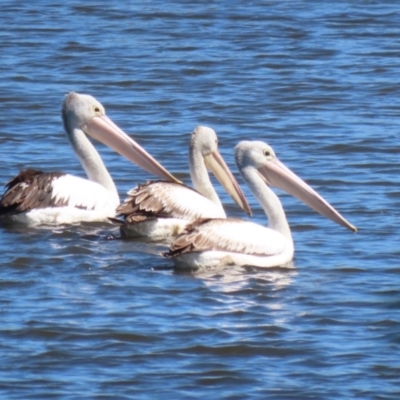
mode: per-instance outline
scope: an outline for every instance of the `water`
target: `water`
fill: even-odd
[[[96,225],[49,230],[0,228],[0,357],[0,394],[6,399],[158,398],[279,399],[397,399],[400,395],[400,327],[399,172],[400,50],[399,8],[394,1],[364,1],[310,2],[141,2],[30,2],[3,1],[0,16],[0,114],[1,140],[0,181],[5,183],[19,170],[28,166],[83,175],[64,135],[59,109],[64,94],[72,90],[96,96],[106,107],[108,115],[178,177],[188,183],[187,152],[189,133],[198,124],[213,126],[219,135],[221,152],[233,169],[233,147],[241,139],[260,139],[272,144],[281,160],[312,185],[360,229],[356,235],[324,219],[286,194],[280,193],[293,233],[296,251],[293,270],[233,268],[196,275],[174,273],[168,261],[161,258],[162,245],[118,240],[118,230]],[[121,193],[151,177],[100,144],[99,149]],[[245,187],[256,222],[266,223],[261,209]],[[244,217],[218,187],[230,215]]]

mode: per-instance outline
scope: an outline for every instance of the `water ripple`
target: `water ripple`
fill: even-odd
[[[103,102],[109,116],[185,183],[189,183],[187,152],[191,130],[198,124],[210,125],[217,131],[222,154],[233,169],[233,149],[239,140],[257,139],[269,142],[282,160],[322,194],[360,229],[354,235],[326,220],[286,194],[279,193],[291,225],[296,248],[293,269],[230,268],[196,273],[179,273],[161,255],[168,243],[120,240],[118,228],[93,224],[47,230],[0,226],[1,266],[0,392],[4,398],[181,398],[262,399],[266,398],[337,399],[341,398],[398,399],[398,382],[400,249],[398,245],[400,217],[398,130],[399,98],[398,31],[399,9],[391,2],[290,2],[263,2],[222,4],[181,1],[178,7],[169,3],[117,3],[20,3],[6,0],[2,6],[1,20],[2,62],[0,68],[1,182],[6,183],[18,170],[29,166],[84,175],[63,133],[59,108],[64,94],[71,90],[93,94]],[[123,197],[131,187],[152,177],[102,146],[96,144]],[[227,195],[216,185],[229,215],[245,218]],[[244,186],[257,223],[266,224],[261,208]]]

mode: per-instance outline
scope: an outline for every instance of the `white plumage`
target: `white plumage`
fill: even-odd
[[[300,199],[316,211],[351,230],[356,231],[355,227],[346,221],[332,206],[296,175],[281,163],[276,157],[271,147],[262,142],[256,142],[244,141],[239,143],[235,150],[236,163],[243,177],[253,193],[262,206],[268,217],[268,227],[238,219],[198,220],[187,226],[184,232],[175,239],[165,256],[170,257],[178,268],[195,268],[214,267],[233,264],[238,265],[251,265],[261,267],[288,266],[294,255],[294,246],[289,226],[282,206],[277,196],[266,184],[276,186]]]
[[[29,225],[47,225],[76,223],[86,221],[97,221],[108,222],[110,217],[116,216],[116,208],[119,204],[119,197],[115,185],[100,156],[86,135],[88,135],[111,147],[122,155],[151,173],[161,178],[177,182],[178,181],[141,147],[112,122],[105,114],[104,107],[95,99],[91,96],[70,92],[65,98],[62,108],[62,116],[66,133],[72,147],[80,161],[88,177],[85,179],[58,172],[45,173],[41,171],[30,169],[22,171],[7,184],[7,188],[0,201],[0,221],[10,223],[17,223]]]
[[[56,179],[54,179],[52,187],[52,196],[56,202],[66,202],[68,207],[81,208],[88,210],[92,210],[107,209],[110,214],[114,213],[119,202],[115,196],[110,196],[105,187],[95,182],[89,181],[86,179],[67,174]]]
[[[207,169],[213,173],[240,207],[250,214],[250,209],[244,196],[236,180],[218,151],[216,134],[211,128],[200,126],[193,131],[189,149],[189,163],[192,180],[195,190],[181,184],[160,181],[148,182],[135,188],[128,192],[128,197],[118,209],[119,214],[124,217],[125,222],[121,227],[121,235],[134,237],[143,236],[154,238],[159,238],[176,235],[181,232],[188,223],[198,218],[225,218],[226,214],[218,196],[210,180]]]

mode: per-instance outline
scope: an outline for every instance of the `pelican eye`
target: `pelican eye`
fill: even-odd
[[[100,107],[96,106],[94,106],[94,108],[93,108],[95,113],[100,113],[101,112]]]
[[[264,155],[268,157],[272,155],[271,154],[269,150],[264,150]]]

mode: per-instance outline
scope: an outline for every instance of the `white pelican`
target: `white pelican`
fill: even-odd
[[[283,266],[292,260],[294,252],[294,246],[289,226],[282,206],[277,196],[267,185],[275,186],[293,195],[318,212],[337,223],[353,231],[358,230],[346,220],[326,201],[320,196],[308,185],[278,160],[272,148],[268,145],[259,141],[242,141],[235,147],[235,159],[241,174],[268,217],[268,228],[242,219],[205,219],[196,221],[188,226],[183,234],[177,237],[171,246],[169,251],[163,255],[172,259],[176,267],[193,269],[207,267],[214,267],[233,264],[238,265],[249,265],[263,267]]]
[[[100,156],[88,138],[87,135],[105,144],[149,172],[163,179],[178,181],[140,146],[121,130],[106,116],[104,107],[92,96],[72,92],[65,96],[62,106],[62,117],[66,134],[73,149],[81,163],[87,175],[88,179],[78,177],[58,172],[47,173],[31,169],[23,171],[6,184],[6,190],[0,201],[0,219],[9,223],[18,223],[26,225],[55,224],[68,224],[86,221],[108,221],[108,217],[114,217],[117,206],[120,204],[117,189]]]
[[[189,149],[190,174],[195,190],[182,184],[160,181],[148,182],[131,190],[127,199],[117,210],[120,216],[124,217],[125,221],[121,228],[122,236],[137,237],[164,238],[180,234],[188,223],[198,218],[226,218],[226,214],[219,198],[211,182],[207,169],[212,172],[238,205],[251,216],[251,211],[245,198],[236,180],[218,151],[218,140],[214,129],[202,126],[198,126],[192,133]]]

